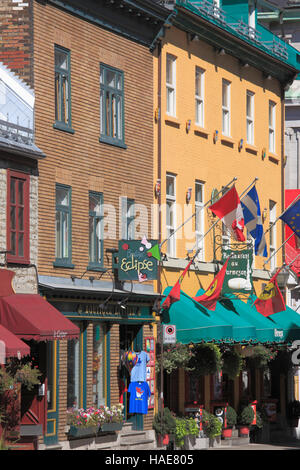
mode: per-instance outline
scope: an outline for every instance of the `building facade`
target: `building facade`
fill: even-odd
[[[206,290],[216,274],[224,249],[233,248],[231,236],[222,225],[217,224],[206,203],[215,200],[215,194],[222,194],[222,189],[236,177],[235,187],[241,198],[255,180],[268,249],[268,257],[254,256],[252,270],[254,293],[259,294],[277,268],[283,265],[282,250],[277,251],[283,242],[283,233],[279,224],[273,224],[284,209],[284,90],[297,74],[297,51],[257,23],[255,6],[247,2],[224,1],[219,5],[203,1],[163,2],[173,14],[172,26],[161,40],[161,47],[155,61],[155,108],[158,116],[155,129],[155,151],[157,156],[154,179],[161,188],[156,199],[163,207],[157,228],[163,254],[162,273],[157,290],[165,298],[199,248],[195,261],[181,282],[181,290],[192,297]],[[272,393],[264,383],[269,379],[256,371],[251,377],[246,372],[229,384],[224,376],[206,377],[194,383],[187,373],[182,370],[165,377],[166,402],[170,408],[182,412],[193,403],[202,404],[209,410],[213,401],[229,401],[236,410],[244,394],[248,400],[270,398]],[[286,399],[284,379],[278,377],[278,397],[283,415]],[[179,336],[185,327],[192,335],[193,323],[180,327]],[[177,394],[170,393],[177,388]]]
[[[151,207],[153,196],[153,54],[157,34],[162,28],[169,13],[158,5],[143,1],[132,2],[122,1],[110,6],[105,2],[65,2],[62,9],[60,2],[35,1],[18,6],[17,19],[15,15],[16,3],[7,2],[7,11],[1,12],[9,30],[15,30],[23,17],[24,37],[20,37],[22,29],[15,33],[24,47],[8,47],[7,65],[33,84],[36,98],[35,117],[35,133],[37,145],[43,146],[47,161],[41,163],[39,170],[39,203],[38,266],[39,292],[57,309],[80,328],[80,341],[54,341],[49,343],[47,360],[48,400],[46,431],[40,440],[40,446],[59,445],[69,449],[70,443],[66,431],[67,409],[109,406],[124,403],[124,419],[133,425],[134,430],[151,430],[154,410],[155,382],[155,341],[156,327],[152,311],[156,295],[152,282],[121,281],[116,274],[116,256],[119,240],[151,238]],[[128,350],[147,350],[152,359],[147,377],[151,392],[148,412],[145,416],[129,413],[127,388],[131,377],[121,361],[121,353]],[[23,63],[14,59],[21,48],[27,56]],[[1,57],[5,55],[5,48],[1,49]]]

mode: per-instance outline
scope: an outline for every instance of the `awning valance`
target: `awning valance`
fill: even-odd
[[[218,315],[213,317],[211,312],[202,306],[185,293],[181,291],[180,300],[172,304],[169,309],[164,311],[163,318],[163,324],[176,324],[176,331],[177,341],[183,344],[206,342],[231,342],[233,338],[233,332],[232,327],[229,322],[219,317]],[[167,287],[162,295],[167,296],[172,287]]]
[[[26,356],[30,354],[30,347],[22,341],[15,335],[7,329],[2,325],[0,325],[0,356],[3,352],[6,358],[9,357],[15,357],[20,358]]]
[[[15,294],[10,296],[0,297],[0,324],[5,327],[17,336],[24,339],[40,341],[66,339],[74,339],[79,337],[79,328],[75,325],[60,312],[38,294]]]

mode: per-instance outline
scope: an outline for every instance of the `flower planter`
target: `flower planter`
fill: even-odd
[[[69,435],[73,437],[79,437],[77,438],[85,437],[89,436],[96,435],[98,431],[98,426],[88,427],[78,427],[71,425],[69,431]]]
[[[247,426],[240,426],[239,429],[239,436],[241,437],[245,437],[249,436],[249,427]]]
[[[225,439],[231,438],[232,436],[232,428],[226,428],[222,430],[222,437]]]
[[[221,434],[220,436],[216,436],[212,438],[209,438],[209,447],[220,447],[221,445]]]
[[[121,430],[123,426],[123,423],[121,422],[114,423],[114,422],[112,423],[105,423],[101,424],[99,431],[102,432],[113,432]]]

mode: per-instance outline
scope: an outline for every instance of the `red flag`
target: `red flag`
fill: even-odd
[[[281,269],[279,269],[266,286],[260,296],[256,299],[254,303],[258,312],[267,317],[268,316],[287,309],[282,295],[279,289],[276,278],[279,273]]]
[[[220,296],[223,284],[229,258],[228,258],[222,268],[219,272],[215,277],[204,294],[200,296],[193,298],[198,302],[205,307],[210,310],[215,310],[217,301]]]
[[[171,304],[175,302],[180,300],[180,286],[185,275],[193,261],[193,259],[191,259],[187,266],[181,275],[176,283],[173,287],[168,295],[162,305],[162,308],[169,308]]]
[[[225,193],[218,201],[209,207],[212,212],[219,217],[226,226],[232,233],[236,240],[241,241],[245,241],[245,237],[243,233],[244,225],[244,218],[242,206],[239,197],[234,185],[230,190]]]

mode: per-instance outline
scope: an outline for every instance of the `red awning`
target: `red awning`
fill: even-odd
[[[30,347],[22,341],[10,331],[4,327],[5,326],[0,325],[0,356],[5,353],[5,357],[17,357],[20,359],[21,357],[26,356],[30,354]]]
[[[75,325],[60,312],[38,294],[15,294],[0,298],[0,324],[4,326],[16,335],[21,338],[38,341],[66,339],[74,339],[79,337],[79,328]]]

